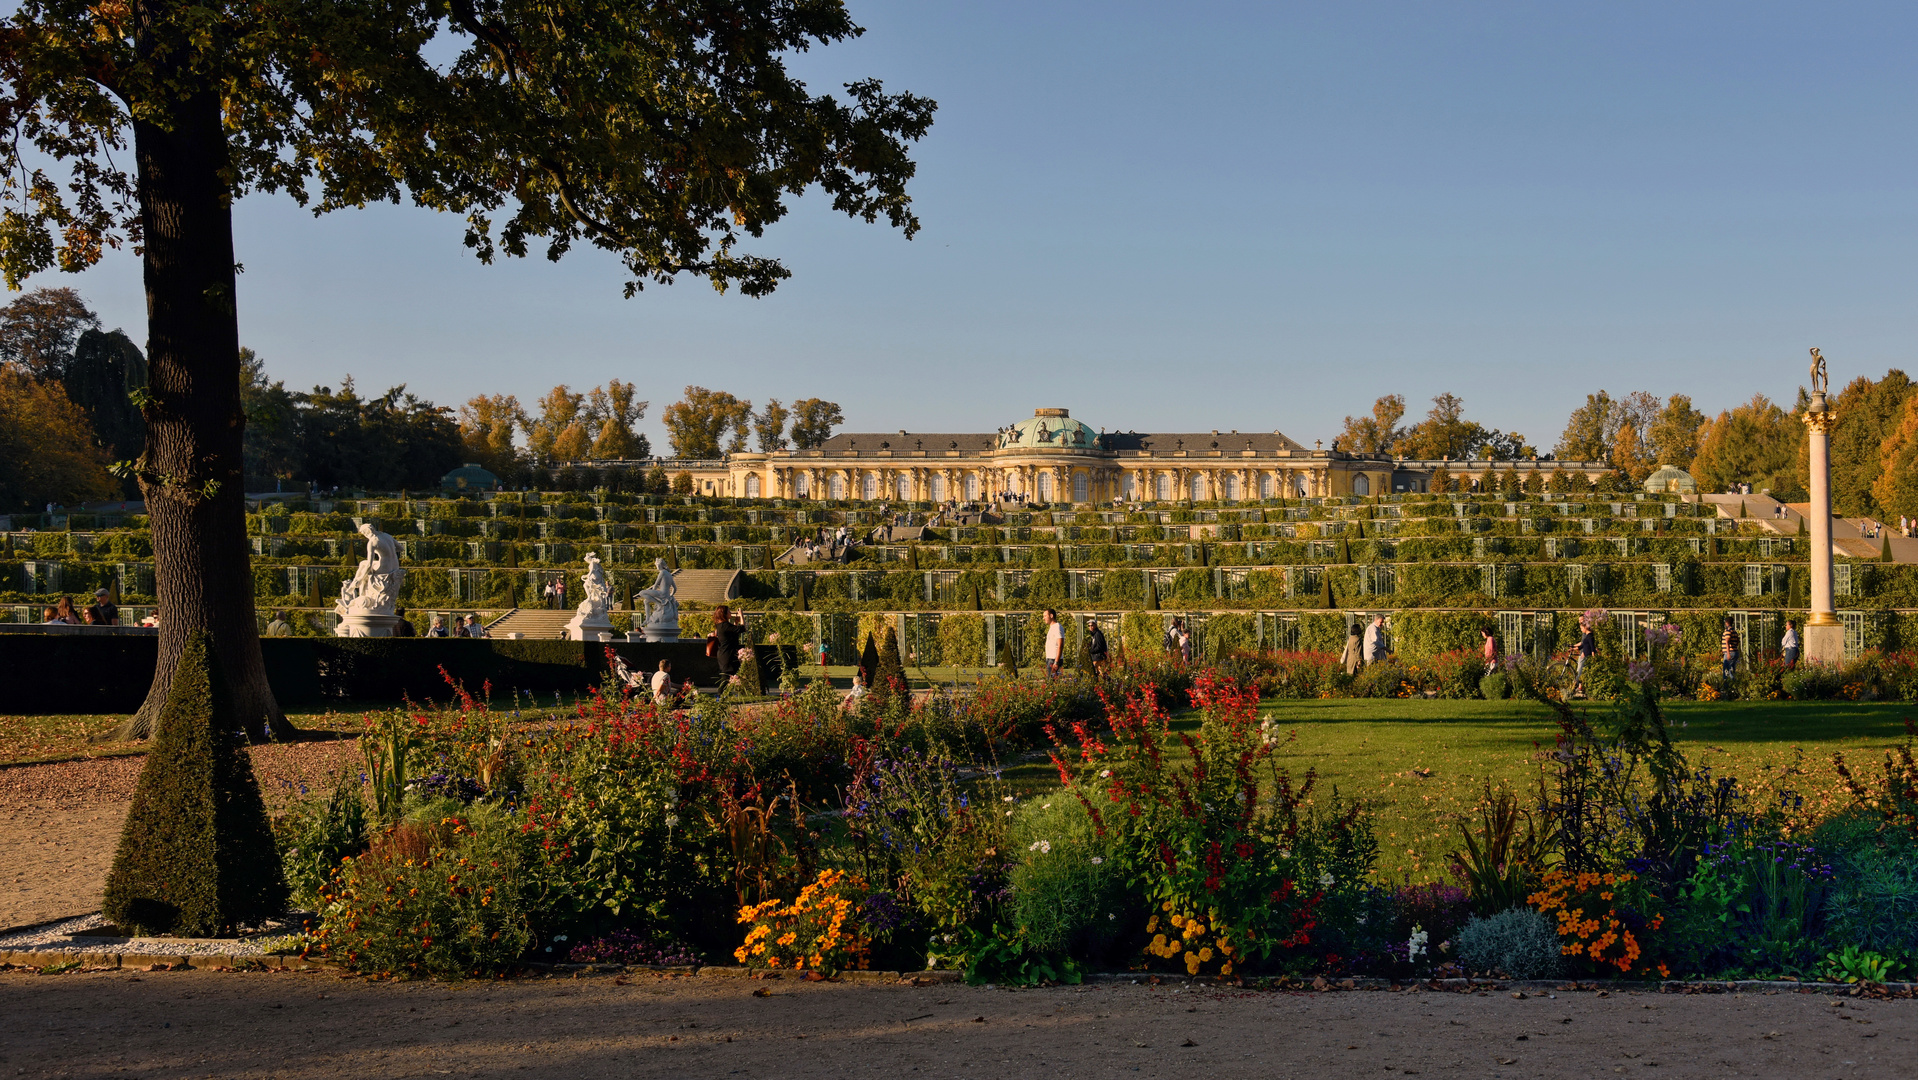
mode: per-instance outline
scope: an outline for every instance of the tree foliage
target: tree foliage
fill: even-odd
[[[122,330],[87,329],[80,334],[67,361],[62,367],[60,377],[70,399],[88,413],[98,442],[117,461],[130,461],[142,453],[147,428],[134,398],[149,382],[145,355]]]
[[[764,453],[785,449],[788,445],[785,427],[790,412],[776,399],[769,399],[763,409],[752,419],[759,452]]]
[[[28,291],[0,310],[0,360],[36,378],[60,378],[82,332],[99,327],[97,318],[74,288],[42,288]],[[0,229],[4,229],[8,216],[0,214]]]
[[[1698,449],[1691,471],[1701,491],[1726,491],[1736,484],[1750,483],[1755,490],[1769,489],[1784,493],[1791,489],[1795,481],[1795,450],[1804,430],[1795,418],[1762,394],[1755,394],[1748,402],[1722,413],[1702,427]]]
[[[297,0],[140,4],[29,0],[14,10],[4,44],[15,136],[1,151],[21,202],[0,218],[0,266],[10,287],[45,268],[84,269],[110,248],[143,239],[139,189],[118,153],[135,123],[159,123],[200,97],[217,92],[227,134],[229,194],[280,190],[320,212],[409,198],[418,205],[466,216],[466,244],[482,259],[527,255],[537,241],[555,259],[582,241],[617,254],[629,273],[628,292],[689,272],[761,296],[790,274],[777,260],[739,252],[738,245],[786,215],[788,198],[818,184],[843,213],[917,232],[905,186],[915,171],[905,146],[928,130],[936,104],[868,80],[846,84],[847,100],[813,93],[786,69],[786,56],[863,33],[835,0],[788,0],[744,6],[724,0],[680,0],[650,4],[597,0],[559,10],[521,0],[315,4]],[[68,183],[58,184],[26,156],[31,151],[69,165]]]
[[[1335,447],[1348,453],[1363,454],[1387,454],[1403,434],[1398,425],[1405,413],[1405,401],[1403,395],[1389,394],[1377,399],[1369,416],[1345,416],[1343,432],[1335,442]]]
[[[703,460],[719,458],[725,453],[743,450],[753,422],[752,403],[735,397],[728,392],[711,390],[698,386],[686,386],[683,400],[667,407],[662,416],[675,457],[682,459]]]
[[[460,409],[459,426],[464,461],[474,463],[503,478],[513,477],[519,470],[519,453],[515,443],[515,432],[526,423],[526,415],[516,395],[495,394],[474,396]]]
[[[351,376],[336,391],[324,385],[292,396],[295,411],[297,475],[322,487],[358,487],[376,490],[436,488],[444,474],[462,463],[462,440],[451,410],[408,393],[403,385],[391,388],[378,398],[360,398]]]
[[[820,447],[831,437],[833,428],[844,423],[844,418],[840,406],[836,403],[817,398],[807,398],[794,401],[792,408],[791,438],[796,449],[814,449]]]
[[[64,504],[118,497],[121,487],[108,472],[108,450],[98,445],[85,412],[68,398],[61,382],[35,380],[12,366],[0,367],[0,510],[37,509],[50,502]]]
[[[1650,427],[1649,436],[1657,464],[1689,470],[1697,453],[1700,431],[1707,419],[1703,413],[1693,408],[1691,397],[1681,394],[1672,394],[1658,412]]]
[[[1901,516],[1918,518],[1918,393],[1908,393],[1895,424],[1890,426],[1879,448],[1880,471],[1872,487],[1872,496],[1884,517]]]
[[[587,409],[597,429],[590,452],[591,458],[621,460],[648,457],[652,451],[645,435],[635,431],[635,426],[644,416],[650,402],[636,399],[636,385],[612,378],[604,388],[596,388],[590,393]]]
[[[1880,380],[1858,376],[1833,398],[1832,405],[1837,417],[1830,438],[1830,480],[1834,511],[1844,516],[1895,517],[1902,511],[1892,510],[1877,498],[1880,480],[1894,470],[1898,451],[1886,452],[1887,440],[1896,438],[1914,385],[1902,370],[1892,369]],[[1800,439],[1798,456],[1801,487],[1808,487],[1807,440]],[[1895,490],[1899,480],[1885,481],[1887,490]]]

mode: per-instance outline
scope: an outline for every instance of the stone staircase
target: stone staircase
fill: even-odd
[[[689,570],[674,571],[677,601],[681,604],[696,603],[709,606],[728,603],[740,595],[742,572],[735,570]]]
[[[527,639],[565,639],[566,624],[576,615],[572,609],[558,610],[516,608],[487,626],[488,636],[494,638],[509,638],[517,632]]]

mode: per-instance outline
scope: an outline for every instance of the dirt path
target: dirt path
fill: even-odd
[[[126,757],[0,768],[0,929],[27,925],[96,911],[144,757]],[[333,770],[357,769],[357,743],[346,741],[271,745],[252,748],[254,768],[269,806],[281,806],[298,794],[301,785],[326,786]]]
[[[634,976],[459,984],[377,984],[316,974],[174,972],[36,975],[0,973],[0,1014],[9,1018],[0,1048],[0,1073],[33,1077],[578,1077],[956,1077],[1150,1076],[1275,1078],[1380,1075],[1500,1077],[1910,1076],[1918,1004],[1799,995],[1566,994],[1517,1000],[1506,994],[1390,993],[1271,994],[1119,985],[1015,991],[956,986],[824,985],[725,978]]]

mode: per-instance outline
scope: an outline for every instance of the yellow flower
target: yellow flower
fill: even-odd
[[[1183,949],[1184,943],[1178,939],[1173,939],[1169,942],[1168,947],[1171,953],[1175,954]]]
[[[1186,956],[1186,967],[1189,974],[1197,975],[1201,963],[1198,954],[1188,953]]]
[[[1171,924],[1176,927],[1183,927],[1186,921],[1183,915],[1179,914],[1174,914],[1170,920]]]
[[[1166,945],[1167,939],[1164,934],[1156,934],[1151,943],[1154,948],[1163,949]]]
[[[1229,975],[1232,973],[1233,967],[1232,963],[1228,960],[1222,964],[1220,971],[1220,975]]]
[[[1158,917],[1155,913],[1149,920],[1146,928],[1149,933],[1158,930]]]
[[[1199,950],[1198,957],[1201,962],[1210,962],[1213,958],[1213,950],[1209,947],[1205,947]]]
[[[1170,912],[1173,907],[1173,902],[1169,900],[1163,903],[1162,908],[1163,911]]]
[[[1203,936],[1207,929],[1203,923],[1195,922],[1189,922],[1185,928],[1188,936]]]

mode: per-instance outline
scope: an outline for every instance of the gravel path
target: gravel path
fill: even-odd
[[[812,984],[709,976],[667,977],[646,974],[454,984],[377,983],[325,974],[117,971],[46,976],[0,972],[0,1014],[8,1017],[0,1073],[30,1077],[277,1077],[292,1080],[368,1077],[778,1078],[1202,1077],[1220,1080],[1366,1076],[1475,1077],[1908,1077],[1918,1028],[1918,1002],[1861,1000],[1792,993],[1681,996],[1643,993],[1529,995],[1414,992],[1277,993],[1114,985],[1015,991],[951,985]]]
[[[0,886],[0,929],[37,924],[96,911],[144,757],[126,757],[0,768]],[[334,771],[359,770],[359,752],[355,740],[264,745],[251,749],[253,765],[269,807],[282,806],[298,795],[300,785],[325,790]]]

